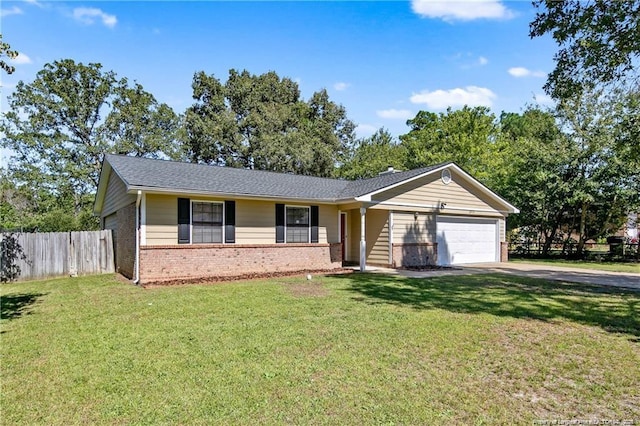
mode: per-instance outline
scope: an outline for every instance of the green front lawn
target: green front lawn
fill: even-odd
[[[330,277],[316,277],[310,282],[300,277],[233,283],[142,289],[106,276],[2,285],[1,357],[1,402],[2,424],[319,424],[487,424],[530,423],[537,419],[640,419],[640,292],[556,283],[504,275],[446,276],[432,279],[406,279],[373,274],[355,274]]]
[[[636,263],[605,262],[587,261],[578,261],[547,259],[509,259],[509,262],[524,263],[547,264],[553,266],[568,267],[616,272],[633,273],[640,273],[640,264]]]

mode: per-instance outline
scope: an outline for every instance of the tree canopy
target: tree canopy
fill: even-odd
[[[640,54],[640,0],[629,0],[619,1],[597,0],[587,2],[579,0],[535,0],[534,5],[538,10],[537,15],[530,25],[530,37],[537,37],[550,33],[560,48],[555,57],[556,65],[545,86],[546,91],[557,99],[567,99],[589,86],[623,82],[638,83],[637,61]]]
[[[76,221],[82,215],[89,216],[104,153],[113,153],[152,157],[177,155],[176,141],[179,119],[168,106],[159,103],[136,82],[132,87],[126,79],[118,79],[113,71],[104,71],[100,64],[83,64],[67,59],[45,65],[32,83],[19,82],[8,100],[10,110],[3,115],[0,127],[3,137],[0,145],[13,151],[7,176],[12,178],[16,190],[23,188],[31,189],[27,197],[41,217],[45,212],[58,209],[66,211]]]
[[[443,162],[452,161],[479,179],[484,180],[490,176],[490,164],[493,157],[492,153],[497,133],[496,118],[487,107],[470,107],[466,106],[459,110],[448,109],[444,112],[438,114],[421,110],[415,118],[408,120],[407,124],[410,128],[409,133],[399,136],[406,153],[406,160],[405,167],[409,169],[427,166]]]
[[[214,76],[199,72],[193,76],[193,95],[195,102],[186,112],[185,122],[187,155],[191,161],[255,169],[319,176],[331,176],[334,172],[335,165],[344,159],[353,142],[355,125],[347,118],[345,109],[330,100],[326,90],[315,92],[307,102],[302,99],[297,83],[288,78],[281,78],[273,71],[260,75],[252,75],[247,70],[240,72],[231,69],[227,80],[224,84]]]
[[[358,139],[355,144],[355,147],[348,160],[342,164],[338,171],[338,175],[343,178],[350,179],[360,179],[374,177],[387,170],[389,166],[394,167],[394,169],[400,170],[404,168],[406,164],[406,156],[404,148],[395,140],[388,130],[381,128],[375,132],[372,136]]]

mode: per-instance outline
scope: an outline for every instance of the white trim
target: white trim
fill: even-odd
[[[141,202],[142,195],[142,191],[138,191],[136,200],[135,209],[135,266],[134,264],[135,273],[134,284],[138,284],[140,281],[140,234],[139,227],[140,223],[139,216],[139,210]]]
[[[380,201],[373,204],[369,207],[373,207],[376,205],[397,206],[400,207],[412,207],[421,208],[432,209],[440,211],[447,210],[447,211],[452,210],[472,212],[493,213],[507,214],[509,211],[498,210],[488,209],[482,209],[471,207],[451,207],[447,206],[443,209],[440,209],[440,206],[436,205],[421,204],[415,203],[393,202],[384,201]]]
[[[361,272],[365,272],[366,268],[366,213],[367,207],[360,207],[360,241],[360,254],[359,258],[360,268],[359,268]]]
[[[289,205],[285,204],[284,207],[284,244],[287,244],[287,208],[291,207],[292,208],[307,208],[308,212],[309,221],[308,228],[308,240],[306,244],[311,244],[311,205]],[[318,243],[319,241],[319,235],[318,236]],[[296,244],[294,243],[288,243],[291,244]],[[317,233],[319,234],[319,229]],[[318,214],[319,216],[319,211]]]
[[[500,262],[501,251],[500,230],[500,219],[496,219],[496,246],[495,255],[496,253],[495,260],[496,262]]]
[[[508,207],[508,213],[519,213],[519,209],[509,203],[463,170],[454,163],[448,163],[446,164],[434,169],[396,183],[377,190],[360,196],[355,198],[357,201],[368,202],[372,201],[371,197],[379,193],[384,192],[399,186],[438,172],[446,168],[450,167],[454,169],[464,177],[465,177],[476,187],[486,194]]]
[[[394,222],[393,211],[391,210],[389,211],[388,222],[388,248],[389,252],[388,255],[389,261],[389,265],[393,265],[393,232]]]
[[[189,245],[205,244],[225,244],[225,201],[198,200],[200,199],[190,199],[190,234],[190,240]],[[222,221],[221,243],[193,243],[193,203],[197,203],[222,204]]]
[[[140,238],[141,242],[141,245],[146,245],[146,225],[147,221],[146,214],[146,193],[143,193],[142,196],[141,205],[140,203],[141,214],[140,212],[141,218],[140,230],[141,234]]]

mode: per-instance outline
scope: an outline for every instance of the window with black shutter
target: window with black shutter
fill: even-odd
[[[275,222],[276,228],[276,243],[285,243],[285,204],[275,204],[275,214],[276,218]]]
[[[186,198],[178,198],[178,244],[190,244],[190,225],[191,219],[190,204],[190,200]]]
[[[225,201],[225,243],[235,243],[235,201]]]

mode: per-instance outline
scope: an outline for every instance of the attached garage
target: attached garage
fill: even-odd
[[[446,216],[438,216],[436,223],[437,263],[443,266],[472,263],[495,262],[500,260],[499,253],[499,221],[495,219],[490,219],[470,217]]]

